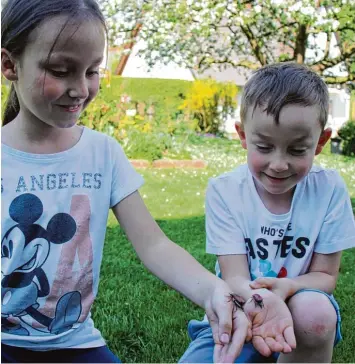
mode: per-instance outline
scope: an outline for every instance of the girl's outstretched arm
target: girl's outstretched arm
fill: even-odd
[[[207,270],[199,263],[185,250],[170,240],[162,231],[149,212],[138,192],[134,192],[112,208],[116,217],[143,263],[151,272],[170,286],[181,293],[195,303],[205,309],[212,328],[215,344],[215,361],[222,362],[233,362],[239,354],[250,331],[249,322],[245,315],[238,314],[238,328],[236,328],[236,317],[233,305],[229,295],[231,291],[227,284]],[[235,318],[233,323],[233,312]]]

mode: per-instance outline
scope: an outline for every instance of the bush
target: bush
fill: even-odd
[[[91,102],[81,115],[79,123],[99,132],[103,132],[108,134],[112,134],[112,129],[115,129],[118,124],[118,121],[116,115],[116,111],[115,106],[113,102],[108,102],[101,98],[100,95],[95,100]]]
[[[167,149],[171,147],[171,137],[165,134],[149,133],[145,133],[138,130],[133,129],[128,131],[127,136],[122,142],[123,147],[126,154],[128,158],[141,159],[146,159],[152,161],[162,158],[163,154]]]
[[[1,91],[1,103],[2,117],[5,111],[5,108],[7,99],[10,89],[10,87],[4,84],[2,78]]]
[[[355,120],[355,90],[352,90],[350,96],[350,120]]]
[[[95,130],[106,133],[116,138],[123,146],[126,153],[129,158],[153,160],[160,159],[171,147],[172,135],[190,134],[195,128],[195,124],[190,120],[184,120],[182,114],[178,115],[174,119],[170,116],[163,119],[151,114],[148,110],[149,106],[143,102],[137,101],[131,98],[131,95],[126,94],[121,90],[122,94],[115,92],[118,100],[107,97],[110,80],[103,80],[100,92],[83,113],[80,119],[80,123]],[[165,80],[166,84],[170,82]]]
[[[355,156],[355,121],[349,121],[343,126],[342,126],[338,133],[343,142],[343,144],[342,151],[344,155],[351,156]]]
[[[197,131],[207,133],[217,134],[221,133],[221,127],[225,118],[229,115],[233,115],[237,106],[236,100],[238,91],[238,87],[231,83],[220,83],[210,79],[204,80],[196,80],[193,84],[180,108],[184,112],[188,119],[195,119],[197,123]]]

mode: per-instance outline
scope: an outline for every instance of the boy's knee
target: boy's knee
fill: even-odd
[[[297,294],[290,299],[288,306],[292,315],[294,323],[295,333],[297,340],[297,344],[304,346],[317,347],[333,339],[336,330],[337,318],[336,312],[330,300],[323,294],[315,292],[304,292]]]

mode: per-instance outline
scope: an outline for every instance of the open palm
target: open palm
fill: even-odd
[[[252,342],[256,350],[257,350],[264,356],[270,356],[274,352],[279,352],[290,353],[296,346],[296,341],[294,333],[293,322],[291,314],[285,302],[278,296],[270,291],[262,290],[262,293],[258,291],[263,298],[263,308],[258,307],[253,300],[249,300],[245,303],[244,308],[245,313],[248,315],[252,323]]]

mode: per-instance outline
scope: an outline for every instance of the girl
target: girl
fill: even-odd
[[[1,253],[2,277],[2,362],[118,362],[117,358],[110,352],[90,316],[90,310],[98,289],[100,267],[108,213],[111,208],[142,261],[152,273],[206,310],[213,329],[216,347],[214,360],[232,362],[243,345],[249,324],[242,311],[235,312],[232,323],[232,303],[228,298],[230,291],[225,283],[206,270],[184,250],[168,239],[148,212],[138,192],[144,180],[130,165],[120,146],[114,139],[76,124],[81,113],[95,97],[99,88],[99,66],[103,59],[106,31],[104,19],[95,0],[9,0],[2,11],[1,60],[2,75],[11,82],[11,91],[4,114],[2,133],[2,230]],[[238,334],[233,336],[238,321]]]

